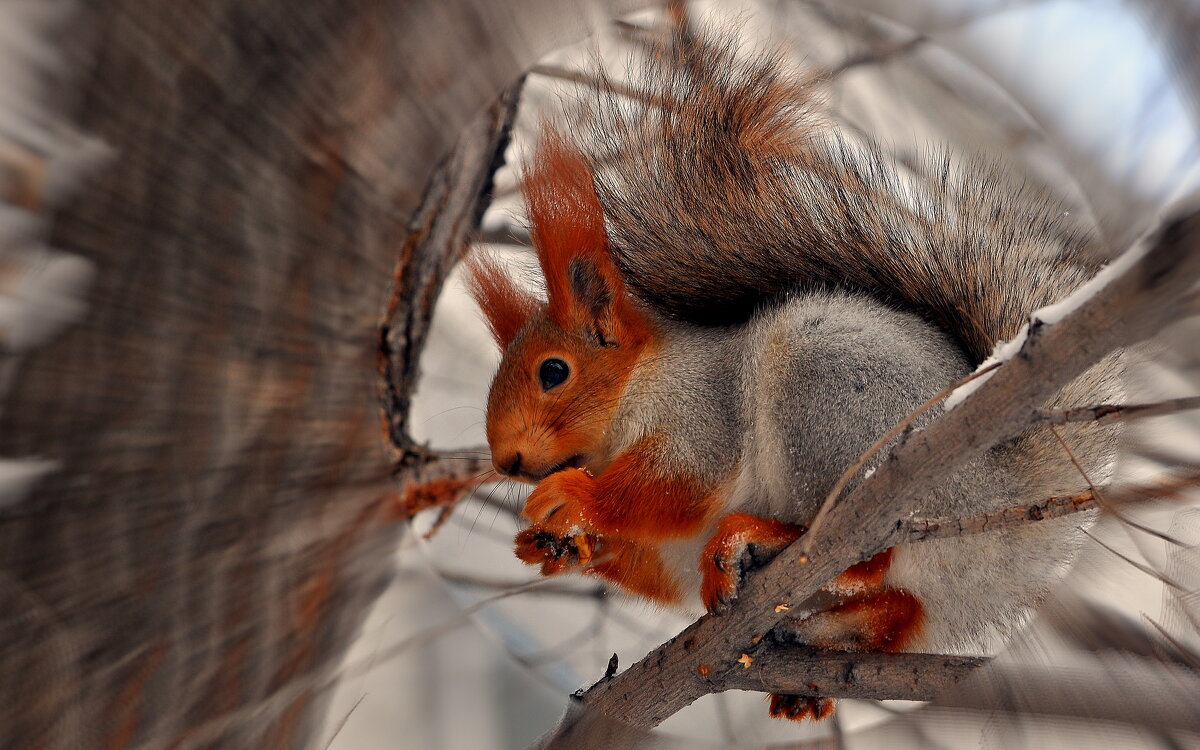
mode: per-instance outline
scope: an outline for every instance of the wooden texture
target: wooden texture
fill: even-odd
[[[487,109],[539,56],[584,36],[590,4],[558,0],[211,0],[199,3],[99,0],[75,6],[55,42],[70,86],[44,93],[116,155],[52,216],[50,243],[94,263],[97,274],[83,322],[23,360],[1,406],[0,455],[45,457],[59,464],[24,502],[0,509],[0,744],[26,750],[146,747],[304,748],[310,746],[323,718],[323,688],[376,596],[388,584],[398,527],[391,505],[411,482],[446,476],[448,469],[406,438],[405,419],[434,300],[479,213],[511,103]],[[468,125],[473,133],[451,159],[446,156]],[[382,359],[379,321],[390,311]],[[389,419],[381,420],[380,393],[385,392]],[[391,382],[381,391],[379,364]]]

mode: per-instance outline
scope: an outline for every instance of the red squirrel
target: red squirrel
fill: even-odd
[[[497,472],[536,485],[521,513],[531,525],[515,536],[516,556],[550,575],[571,571],[601,576],[631,593],[671,606],[699,598],[709,612],[720,612],[735,599],[741,577],[802,535],[828,491],[865,449],[923,402],[968,373],[1026,322],[1031,312],[1066,295],[1096,270],[1085,251],[1092,240],[1052,199],[1029,188],[1013,189],[988,164],[938,165],[929,179],[906,178],[876,147],[844,141],[823,116],[814,78],[792,75],[775,56],[742,57],[732,44],[697,33],[677,33],[645,65],[636,106],[608,91],[582,105],[565,132],[547,124],[522,180],[532,236],[545,282],[545,301],[522,289],[501,267],[481,256],[470,261],[470,286],[504,355],[487,401],[487,434]],[[846,650],[980,651],[989,649],[1020,624],[1069,563],[1080,542],[1079,519],[1062,519],[996,533],[894,547],[845,571],[825,588],[834,601],[826,610],[798,614],[788,625],[789,636],[819,647]],[[989,450],[911,512],[924,516],[960,517],[1085,489],[1087,484],[1051,433],[1033,430]],[[1051,403],[1071,406],[1113,400],[1120,392],[1111,360],[1078,378]],[[1090,425],[1073,425],[1061,433],[1096,479],[1113,458],[1113,439]],[[822,719],[833,711],[832,701],[772,695],[772,716]],[[886,458],[886,449],[870,460],[851,486]]]

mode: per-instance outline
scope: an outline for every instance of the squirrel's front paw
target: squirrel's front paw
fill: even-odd
[[[591,561],[598,539],[586,510],[587,501],[592,495],[593,478],[583,470],[567,469],[545,477],[529,497],[520,515],[531,521],[531,527],[518,533],[515,539],[517,557],[528,563],[542,565],[542,575],[553,575],[577,566],[587,566]]]
[[[582,557],[579,544],[576,539],[558,537],[548,532],[534,527],[519,531],[514,540],[516,556],[524,562],[541,566],[541,574],[547,576],[558,574],[580,566]],[[590,551],[583,554],[590,556]],[[585,545],[591,543],[585,540]]]
[[[701,592],[703,602],[708,612],[723,613],[737,596],[737,589],[748,572],[764,565],[783,549],[805,532],[805,527],[742,513],[724,516],[718,523],[717,530],[705,546],[701,560],[702,581]]]

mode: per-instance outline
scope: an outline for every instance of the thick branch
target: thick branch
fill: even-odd
[[[983,657],[874,653],[848,654],[772,643],[745,669],[727,674],[712,690],[740,689],[813,696],[870,699],[934,700],[937,706],[1045,716],[1088,717],[1136,725],[1196,731],[1200,727],[1200,716],[1194,708],[1200,693],[1200,674],[1179,665],[1129,654],[1109,653],[1073,666],[996,662]]]
[[[409,404],[418,380],[418,365],[441,284],[466,248],[468,235],[476,229],[489,200],[493,176],[503,157],[515,116],[520,88],[519,83],[507,89],[487,111],[463,131],[453,153],[441,163],[426,186],[421,204],[411,219],[399,247],[392,292],[379,333],[378,369],[381,379],[381,397],[390,441],[399,454],[399,468],[417,467],[427,462],[427,453],[415,447],[407,431]],[[431,258],[435,261],[418,267],[414,259]]]
[[[1159,660],[1110,653],[1085,664],[1071,666],[1032,664],[989,664],[935,700],[938,706],[1017,714],[1087,718],[1155,728],[1200,731],[1200,713],[1196,709],[1200,696],[1200,674],[1193,670]]]
[[[1029,412],[1047,401],[1058,389],[1115,349],[1144,339],[1174,319],[1175,306],[1200,275],[1200,215],[1190,214],[1171,222],[1143,248],[1132,250],[1131,262],[1105,286],[1056,325],[1034,323],[1019,354],[994,373],[972,396],[929,427],[897,446],[877,472],[833,508],[822,531],[811,540],[807,555],[794,544],[746,582],[737,601],[724,616],[705,616],[621,674],[590,689],[579,700],[591,710],[574,714],[546,746],[565,747],[564,738],[586,727],[570,726],[573,719],[586,724],[592,716],[605,715],[636,727],[652,727],[710,690],[712,685],[743,666],[736,659],[752,646],[752,639],[771,630],[780,617],[772,605],[780,601],[805,601],[842,570],[887,548],[897,519],[945,476],[1027,425]],[[709,664],[709,677],[698,674],[698,664]]]
[[[958,683],[975,669],[989,661],[987,657],[955,656],[915,653],[845,653],[804,646],[771,642],[757,651],[748,667],[724,673],[712,683],[712,692],[734,689],[823,697],[867,699],[929,700]]]

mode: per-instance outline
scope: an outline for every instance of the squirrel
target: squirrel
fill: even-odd
[[[629,592],[668,606],[700,599],[707,611],[720,613],[735,599],[742,577],[802,535],[831,487],[875,440],[1018,333],[1033,311],[1062,298],[1095,273],[1094,237],[1047,194],[1007,183],[996,165],[937,163],[931,179],[907,177],[872,144],[851,144],[822,116],[818,79],[789,72],[779,54],[740,55],[733,42],[679,29],[644,64],[635,104],[613,87],[583,103],[570,133],[547,123],[522,179],[532,237],[545,283],[545,301],[526,290],[493,260],[478,255],[468,261],[469,285],[503,354],[488,396],[486,427],[495,470],[536,486],[521,512],[531,525],[515,536],[516,555],[548,576],[571,571],[600,576]],[[848,569],[826,587],[831,605],[787,622],[788,638],[828,649],[943,652],[991,650],[1020,625],[1067,567],[1081,543],[1080,519],[1065,518],[983,534],[894,547]],[[963,517],[1083,490],[1089,483],[1051,432],[1032,428],[967,465],[911,511],[922,516]],[[1112,356],[1065,387],[1047,406],[1078,406],[1119,398],[1119,361]],[[1113,434],[1087,424],[1065,426],[1059,433],[1088,472],[1101,478],[1116,455]],[[773,694],[769,712],[785,719],[822,719],[833,712],[833,700]],[[850,483],[852,488],[886,458],[886,449],[871,458]]]

